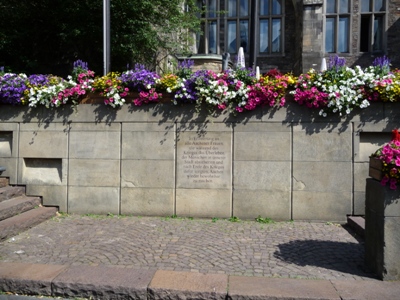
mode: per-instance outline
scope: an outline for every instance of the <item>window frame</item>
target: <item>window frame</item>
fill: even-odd
[[[240,27],[241,21],[247,21],[247,49],[244,49],[245,55],[248,55],[249,51],[250,36],[251,24],[250,25],[251,19],[251,0],[246,0],[248,3],[248,13],[245,17],[240,15],[240,0],[236,0],[236,16],[229,16],[229,0],[226,0],[225,3],[226,10],[225,17],[225,48],[225,52],[229,52],[232,55],[237,54],[240,47],[241,36],[240,35]],[[229,22],[234,22],[236,29],[236,52],[230,52],[229,41]]]
[[[202,6],[201,9],[205,11],[203,11],[200,17],[201,23],[201,27],[203,34],[196,36],[196,43],[195,48],[197,54],[220,54],[220,37],[219,33],[220,29],[220,19],[219,15],[220,7],[220,0],[215,0],[216,4],[215,12],[215,16],[209,17],[208,2],[207,0],[198,0],[197,2],[198,4],[202,2]],[[216,46],[216,53],[210,52],[209,43],[209,37],[210,23],[212,22],[216,22],[216,28],[217,28],[215,36],[216,42],[215,40]],[[202,40],[204,43],[204,52],[200,47]]]
[[[257,11],[257,22],[256,27],[257,45],[257,55],[262,57],[266,57],[283,56],[285,53],[285,46],[284,48],[285,42],[285,0],[280,0],[282,1],[281,6],[281,14],[272,14],[273,1],[269,1],[269,9],[270,15],[261,15],[261,2],[257,1],[258,8]],[[271,25],[274,19],[280,19],[281,26],[280,29],[280,52],[272,52],[272,33],[273,29]],[[261,34],[261,20],[268,20],[268,42],[269,52],[260,52]]]
[[[367,12],[362,11],[361,0],[360,0],[359,19],[359,34],[360,36],[358,45],[358,49],[359,53],[386,53],[387,37],[386,32],[388,16],[388,0],[382,0],[384,6],[384,10],[380,11],[375,11],[375,6],[376,0],[369,0],[370,4],[370,10]],[[374,28],[374,21],[376,16],[382,17],[382,22],[381,35],[382,39],[381,42],[380,49],[374,51],[374,40],[373,36]],[[368,30],[368,39],[367,43],[368,47],[367,51],[362,51],[362,44],[363,40],[361,34],[363,17],[368,15],[369,19]]]
[[[344,55],[352,53],[351,41],[352,31],[352,22],[353,16],[352,12],[353,4],[353,0],[348,0],[348,12],[340,12],[340,0],[335,0],[335,12],[327,12],[327,1],[334,1],[332,0],[325,0],[324,5],[324,9],[323,13],[324,17],[323,26],[324,30],[323,33],[323,49],[324,53],[333,54],[337,54]],[[347,39],[347,48],[348,48],[346,52],[339,52],[339,47],[340,47],[339,43],[340,19],[343,18],[348,18]],[[327,48],[327,29],[328,19],[334,19],[333,48],[332,52],[328,52],[326,46]]]

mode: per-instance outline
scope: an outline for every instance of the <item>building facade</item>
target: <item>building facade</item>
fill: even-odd
[[[262,72],[275,68],[285,72],[293,72],[297,74],[307,71],[311,68],[319,69],[322,59],[335,55],[345,58],[349,66],[359,65],[364,67],[371,64],[375,57],[386,55],[391,60],[393,68],[400,67],[400,0],[198,0],[198,4],[205,11],[201,14],[203,35],[196,36],[196,45],[193,53],[211,55],[228,53],[234,62],[239,47],[243,47],[246,58],[246,66],[259,66]]]

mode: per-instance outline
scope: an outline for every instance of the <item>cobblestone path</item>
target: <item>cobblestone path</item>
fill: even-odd
[[[364,264],[364,244],[339,224],[296,222],[278,222],[271,224],[263,224],[252,221],[231,222],[227,220],[195,219],[185,219],[146,217],[108,217],[69,215],[54,218],[0,244],[0,261],[51,264],[84,265],[111,265],[129,268],[156,269],[210,273],[221,273],[235,275],[303,278],[367,280],[375,278],[374,274],[368,272]]]

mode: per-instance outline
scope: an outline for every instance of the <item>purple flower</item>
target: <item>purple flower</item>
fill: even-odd
[[[88,68],[88,63],[86,62],[81,61],[83,60],[78,60],[73,63],[73,68],[76,69],[86,70],[87,72]]]
[[[375,60],[373,62],[373,66],[377,67],[386,68],[384,67],[389,67],[390,65],[390,59],[384,55],[385,56],[375,58]]]
[[[156,79],[160,78],[158,74],[154,72],[147,70],[144,65],[140,64],[136,64],[134,70],[129,70],[125,72],[121,75],[119,79],[121,80],[123,85],[128,87],[133,90],[141,91],[146,90],[150,90],[156,83]]]
[[[24,93],[28,88],[26,83],[27,79],[25,75],[19,75],[12,73],[6,73],[4,76],[0,77],[0,103],[6,103],[16,105],[20,105],[24,97]]]
[[[346,65],[346,60],[343,58],[341,58],[337,55],[333,56],[330,56],[330,59],[328,63],[328,70],[335,69],[337,71],[342,67]]]

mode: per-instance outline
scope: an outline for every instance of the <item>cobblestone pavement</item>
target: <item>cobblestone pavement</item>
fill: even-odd
[[[195,219],[186,219],[147,217],[108,217],[69,215],[54,218],[0,244],[0,261],[51,264],[82,265],[110,265],[130,268],[155,269],[209,273],[222,273],[233,275],[325,279],[347,279],[362,280],[375,279],[375,274],[369,273],[364,264],[364,245],[349,231],[337,224],[297,222],[278,222],[271,224],[263,224],[252,221],[231,222],[227,220]]]

